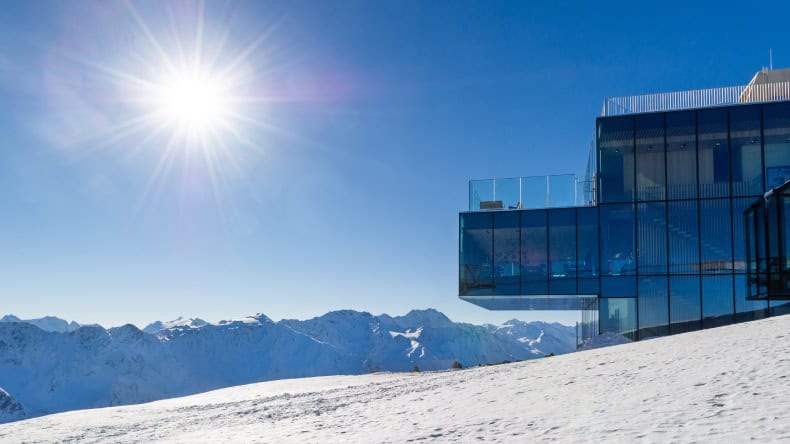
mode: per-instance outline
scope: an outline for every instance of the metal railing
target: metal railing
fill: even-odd
[[[595,205],[595,198],[594,181],[581,180],[572,174],[539,176],[474,180],[469,181],[469,211],[487,211],[590,206]]]
[[[775,83],[764,83],[703,89],[606,98],[603,104],[602,116],[613,116],[640,113],[669,111],[710,107],[727,105],[740,103],[765,102],[790,99],[790,82],[777,82]]]

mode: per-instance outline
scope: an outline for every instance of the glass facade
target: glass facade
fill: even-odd
[[[619,333],[636,340],[790,312],[790,218],[783,217],[790,209],[790,186],[782,187],[790,178],[790,101],[598,118],[596,125],[597,169],[597,205],[593,207],[503,211],[487,214],[461,213],[461,268],[459,292],[462,296],[489,295],[597,295],[598,331]]]

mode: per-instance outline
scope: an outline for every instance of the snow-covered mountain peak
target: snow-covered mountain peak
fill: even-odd
[[[11,314],[12,315],[6,315],[0,318],[0,323],[7,322],[19,322],[33,325],[45,331],[56,332],[70,332],[75,331],[81,327],[81,325],[73,321],[69,322],[60,318],[52,316],[47,316],[40,318],[23,320],[16,316]]]
[[[208,324],[205,320],[198,318],[185,318],[180,315],[177,319],[170,321],[162,322],[164,321],[155,321],[146,326],[142,331],[151,334],[156,334],[160,331],[178,327],[191,328],[198,328]]]

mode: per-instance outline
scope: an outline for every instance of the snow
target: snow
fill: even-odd
[[[273,381],[224,389],[193,396],[136,405],[70,412],[0,425],[0,441],[55,442],[76,440],[95,442],[135,441],[140,442],[402,442],[410,440],[527,442],[552,440],[563,442],[699,441],[706,442],[782,441],[790,439],[790,359],[790,315],[736,325],[518,363],[449,371],[400,374],[384,373],[356,376],[335,376]]]
[[[491,330],[487,327],[453,322],[437,310],[418,310],[396,317],[344,310],[304,321],[286,320],[275,322],[261,314],[212,324],[183,318],[163,325],[168,327],[148,334],[131,325],[107,329],[98,326],[86,327],[68,333],[46,332],[26,322],[0,322],[0,385],[23,410],[12,415],[0,415],[0,422],[78,409],[125,405],[193,394],[231,386],[287,378],[348,374],[363,374],[379,371],[441,370],[451,368],[456,360],[464,366],[537,358],[549,353],[567,353],[575,350],[574,328],[564,327],[545,334],[557,336],[553,343],[542,340],[538,348],[518,340],[516,335]],[[518,328],[535,337],[543,332],[522,322]]]

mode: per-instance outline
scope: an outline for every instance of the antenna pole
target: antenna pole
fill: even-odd
[[[773,70],[772,52],[772,48],[769,48],[769,70]]]

